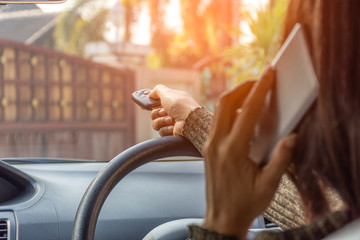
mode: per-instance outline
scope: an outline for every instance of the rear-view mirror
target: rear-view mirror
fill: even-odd
[[[37,4],[46,3],[46,4],[53,3],[62,3],[66,1],[67,0],[0,0],[0,4],[17,4],[34,3],[39,3]]]

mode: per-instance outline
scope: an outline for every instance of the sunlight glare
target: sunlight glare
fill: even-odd
[[[59,12],[67,8],[69,8],[73,6],[75,2],[74,0],[69,0],[63,3],[49,4],[35,4],[44,12]]]
[[[256,10],[260,9],[258,8],[263,8],[267,3],[268,5],[269,0],[242,0],[241,2],[243,6],[244,7],[249,10],[249,11],[251,14],[255,14]],[[254,38],[247,23],[243,21],[240,24],[240,28],[241,30],[244,34],[239,40],[240,43],[245,44],[251,42],[253,39]]]
[[[135,44],[148,45],[150,42],[150,19],[147,7],[142,7],[141,13],[139,14],[139,18],[137,22],[133,28],[133,41]],[[173,31],[180,32],[182,27],[182,22],[181,17],[179,0],[170,0],[168,6],[166,7],[164,19],[165,19],[166,26]],[[75,0],[68,0],[64,3],[58,4],[38,4],[36,5],[45,12],[59,12],[74,5]],[[268,0],[241,0],[241,4],[250,10],[250,12],[255,12],[255,10],[264,6],[268,3]],[[240,27],[245,34],[240,41],[242,42],[246,42],[250,41],[252,37],[249,29],[245,22],[240,23]],[[110,7],[114,5],[117,0],[106,0],[106,5],[104,6]],[[107,39],[111,41],[111,40],[115,40],[113,35],[113,31],[110,30],[111,34],[107,33]]]
[[[268,0],[242,0],[241,2],[244,6],[248,6],[254,9],[254,10],[264,6],[268,3]]]
[[[135,44],[146,45],[150,44],[150,19],[149,14],[147,8],[143,7],[138,20],[134,27],[133,31],[134,35],[133,36],[133,41]],[[182,22],[180,12],[180,5],[178,0],[170,0],[168,4],[165,8],[165,12],[164,16],[166,27],[172,31],[180,32],[182,27]]]
[[[148,8],[144,7],[142,7],[142,9],[138,17],[139,17],[137,21],[137,22],[133,28],[133,33],[132,42],[136,44],[143,45],[149,45],[151,36],[150,35],[150,19],[149,12]]]
[[[42,4],[35,4],[44,12],[60,12],[67,8],[70,8],[76,4],[78,2],[75,0],[67,0],[66,2],[62,3],[49,4],[45,4],[41,3]],[[118,0],[108,0],[104,1],[100,1],[98,2],[103,3],[105,2],[104,6],[107,7],[113,6],[116,2]]]

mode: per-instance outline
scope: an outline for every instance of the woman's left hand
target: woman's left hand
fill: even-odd
[[[262,109],[267,93],[272,87],[275,80],[275,72],[269,69],[252,89],[245,99],[241,88],[237,88],[222,97],[216,108],[211,132],[204,148],[206,175],[207,207],[203,227],[223,234],[236,236],[240,238],[245,237],[248,229],[254,219],[266,209],[273,197],[282,175],[288,167],[296,140],[296,135],[287,136],[279,142],[269,162],[263,167],[255,163],[248,157],[251,139],[254,133],[254,129]]]

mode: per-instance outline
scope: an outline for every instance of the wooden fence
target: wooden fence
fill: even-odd
[[[101,160],[108,160],[126,148],[134,144],[134,108],[130,96],[134,89],[134,74],[131,70],[113,68],[76,57],[36,47],[0,40],[0,157],[51,157],[74,158]]]

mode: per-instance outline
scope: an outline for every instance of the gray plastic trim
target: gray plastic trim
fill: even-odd
[[[7,239],[10,240],[15,240],[16,238],[16,233],[17,233],[16,229],[16,225],[15,218],[13,212],[9,211],[0,211],[0,220],[4,220],[7,221],[8,225],[8,235]]]

